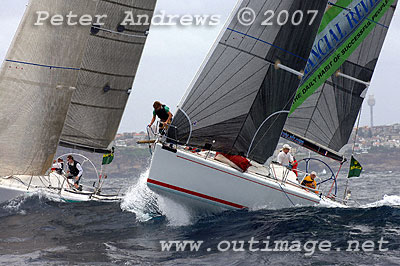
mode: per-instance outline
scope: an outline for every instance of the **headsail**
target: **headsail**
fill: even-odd
[[[76,87],[78,91],[74,93],[61,139],[60,145],[86,149],[93,151],[104,152],[115,138],[132,86],[138,67],[147,37],[150,25],[145,25],[125,26],[120,25],[126,16],[126,12],[131,12],[134,18],[148,15],[148,22],[150,22],[156,5],[156,0],[136,0],[132,1],[124,0],[100,0],[97,6],[96,14],[108,14],[104,27],[93,26],[91,35],[87,44]]]
[[[206,61],[199,72],[173,121],[173,125],[177,130],[169,129],[169,136],[189,145],[200,146],[207,144],[212,144],[214,150],[235,154],[243,154],[259,162],[265,162],[272,154],[278,142],[280,133],[287,117],[287,113],[281,113],[289,110],[296,90],[300,81],[297,76],[283,70],[277,69],[273,66],[278,60],[284,65],[298,71],[304,70],[305,65],[322,18],[327,2],[319,0],[308,1],[286,0],[245,0],[238,5],[227,24]],[[294,26],[291,22],[278,24],[275,20],[270,26],[262,25],[266,18],[265,14],[272,11],[277,15],[285,11],[292,15],[296,12],[303,14],[304,18],[298,26]],[[240,13],[250,7],[254,11],[255,21],[251,26],[245,26],[239,22]],[[317,11],[312,14],[311,10]]]
[[[322,154],[340,161],[340,156],[335,155],[348,141],[369,85],[391,21],[394,13],[397,0],[352,0],[337,0],[325,14],[318,34],[313,47],[302,83],[299,88],[282,136],[290,140],[295,140],[301,145],[313,149]]]
[[[72,95],[70,88],[75,86],[85,46],[90,28],[86,27],[54,26],[46,23],[42,26],[34,26],[37,19],[36,12],[45,10],[52,14],[67,14],[71,11],[78,15],[93,14],[96,5],[95,1],[67,0],[31,0],[9,50],[0,72],[0,176],[17,174],[22,175],[43,175],[51,165],[59,140]]]

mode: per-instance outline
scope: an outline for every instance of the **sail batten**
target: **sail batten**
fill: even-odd
[[[102,75],[106,75],[115,77],[130,78],[135,78],[135,76],[133,75],[126,75],[114,73],[106,72],[102,72],[95,70],[88,69],[84,68],[83,68],[79,70],[89,72]]]
[[[43,67],[51,69],[55,69],[72,70],[80,70],[80,68],[73,67],[61,66],[51,65],[47,65],[39,64],[31,62],[26,62],[14,60],[6,59],[5,62],[17,63],[19,64],[26,65],[30,65],[34,66]]]
[[[72,105],[78,105],[90,108],[99,109],[116,110],[122,110],[123,112],[124,108],[113,107],[101,106],[92,105],[80,103],[71,102]]]
[[[248,157],[262,163],[272,154],[277,144],[287,113],[279,111],[289,110],[295,92],[300,82],[297,76],[284,70],[276,69],[274,65],[278,61],[289,68],[301,71],[304,67],[328,1],[264,0],[265,1],[245,0],[237,7],[216,43],[207,60],[200,70],[185,96],[173,121],[173,125],[177,130],[170,129],[168,133],[171,139],[177,136],[179,142],[195,146],[203,146],[211,143],[214,150],[234,154],[248,154]],[[304,18],[300,25],[294,26],[290,23],[268,26],[262,25],[265,18],[264,13],[270,9],[277,14],[283,11],[288,11],[290,15],[299,10],[303,12]],[[245,26],[239,22],[237,12],[244,8],[250,8],[254,10],[256,17],[253,25]],[[310,23],[312,17],[308,10],[319,10],[318,15],[314,23]],[[265,119],[272,115],[271,120]]]
[[[59,144],[60,145],[66,148],[77,149],[90,152],[93,153],[99,153],[106,154],[111,152],[111,149],[98,149],[83,145],[75,143],[70,143],[62,141],[60,141]]]

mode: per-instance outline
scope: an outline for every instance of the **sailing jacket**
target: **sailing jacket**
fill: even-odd
[[[71,175],[76,176],[80,178],[82,176],[83,172],[83,170],[80,163],[74,160],[72,164],[68,163],[69,170],[71,174]]]
[[[306,176],[303,180],[301,184],[302,185],[310,188],[315,189],[317,188],[317,184],[316,181],[311,178],[311,176]],[[319,192],[317,191],[313,191],[318,194]]]
[[[169,109],[166,105],[162,105],[162,107],[158,110],[154,110],[153,114],[154,116],[157,115],[161,121],[165,122],[169,117],[168,111],[169,113]]]

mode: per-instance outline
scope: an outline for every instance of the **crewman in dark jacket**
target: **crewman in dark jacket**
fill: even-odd
[[[151,127],[155,121],[157,116],[159,118],[161,122],[160,125],[160,133],[164,130],[162,129],[166,129],[171,122],[172,120],[173,115],[172,114],[170,111],[169,107],[160,103],[159,101],[155,101],[153,105],[154,110],[153,111],[153,117],[151,123],[147,126]]]
[[[75,160],[74,159],[72,155],[70,155],[67,157],[68,167],[69,171],[67,173],[69,174],[67,178],[72,179],[74,179],[74,188],[81,191],[82,190],[82,186],[79,185],[79,183],[81,179],[83,173],[83,169],[80,163]]]

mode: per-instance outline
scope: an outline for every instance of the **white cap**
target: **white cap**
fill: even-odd
[[[313,175],[317,176],[317,174],[314,170],[312,173],[311,171],[311,175]]]
[[[283,149],[287,149],[286,148],[290,150],[291,148],[288,144],[284,144],[283,147]]]

